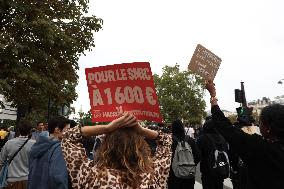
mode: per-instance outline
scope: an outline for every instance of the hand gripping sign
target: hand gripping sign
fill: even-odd
[[[106,122],[111,121],[117,117],[117,112],[121,107],[125,111],[131,112],[134,115],[140,120],[149,120],[157,122],[161,122],[162,120],[159,108],[158,100],[154,85],[153,78],[150,67],[150,63],[146,62],[137,62],[133,63],[128,63],[112,65],[90,68],[86,68],[85,70],[88,88],[93,122]]]

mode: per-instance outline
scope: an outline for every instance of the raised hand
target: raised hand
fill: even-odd
[[[205,86],[209,93],[210,93],[211,97],[215,97],[216,95],[216,90],[215,85],[212,80],[208,80],[206,83],[206,86]]]
[[[138,124],[137,121],[136,117],[133,115],[129,113],[123,113],[122,116],[116,119],[109,123],[107,127],[108,127],[109,131],[111,132],[117,129],[124,127],[129,127],[136,126]]]

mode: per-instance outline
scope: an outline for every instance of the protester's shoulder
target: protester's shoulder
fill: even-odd
[[[256,134],[249,134],[245,133],[243,134],[247,136],[245,138],[246,142],[245,140],[246,143],[251,145],[255,147],[255,148],[263,146],[269,145],[271,144],[260,135],[255,133]]]
[[[57,151],[61,151],[62,150],[61,143],[60,141],[53,141],[55,142],[51,144],[50,149],[56,150]]]
[[[40,132],[38,131],[34,131],[33,133],[32,131],[32,136],[36,136],[40,134]]]
[[[13,145],[19,142],[19,138],[18,137],[8,140],[7,141],[5,144],[6,145]]]
[[[63,153],[61,145],[61,143],[59,142],[52,144],[49,149],[49,151],[48,149],[50,155],[52,155],[52,157],[58,157],[63,158]]]
[[[28,144],[33,145],[37,142],[36,141],[31,139],[28,141]],[[12,140],[12,139],[11,138],[11,140]]]
[[[201,134],[197,139],[198,142],[210,141],[210,138],[211,134]]]
[[[281,145],[277,145],[280,143],[275,142],[265,139],[260,135],[256,134],[253,134],[249,136],[250,140],[249,142],[253,141],[255,145],[253,146],[257,149],[259,149],[267,151],[274,151],[274,150],[279,148],[280,151],[281,149],[283,153],[284,151],[284,146],[283,144],[281,148]]]
[[[39,133],[39,136],[43,136],[48,137],[49,136],[49,132],[47,131],[43,131]]]
[[[63,139],[70,139],[70,137],[73,138],[81,138],[82,140],[81,127],[77,126],[72,128],[71,128],[64,131],[63,134]]]
[[[284,159],[284,145],[277,142],[265,139],[262,136],[255,134],[249,136],[250,140],[247,141],[247,145],[250,145],[249,150],[250,148],[251,156],[251,157],[260,159],[269,157],[276,158],[282,158],[283,161]]]
[[[250,135],[252,139],[257,140],[261,140],[262,142],[263,138],[262,135],[261,135],[257,133],[254,133]]]
[[[163,131],[158,131],[159,134],[156,140],[163,142],[167,142],[171,143],[172,141],[172,135],[167,133],[161,132]]]
[[[6,141],[3,147],[4,148],[5,146],[8,150],[10,147],[11,146],[15,146],[13,145],[17,142],[16,141],[12,139],[7,141]]]

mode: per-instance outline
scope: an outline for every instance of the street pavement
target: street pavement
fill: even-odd
[[[201,164],[198,164],[197,168],[196,177],[195,187],[193,188],[198,189],[202,189],[201,178],[200,167],[199,165]],[[223,189],[232,189],[233,187],[231,182],[230,179],[225,179],[224,181],[224,185]]]

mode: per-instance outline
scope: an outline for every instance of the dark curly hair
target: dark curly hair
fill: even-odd
[[[185,129],[183,124],[181,120],[178,119],[172,122],[172,135],[176,136],[179,139],[184,140],[185,138]]]
[[[24,120],[22,120],[22,122],[21,120],[17,126],[18,131],[20,135],[25,136],[29,135],[32,129],[32,125],[31,122]]]
[[[277,104],[273,104],[273,105],[266,106],[262,111],[260,117],[260,121],[271,128],[271,132],[279,139],[284,140],[284,105]]]
[[[59,117],[55,117],[49,120],[48,123],[48,129],[49,133],[53,134],[55,130],[56,127],[62,131],[67,124],[70,124],[70,120],[62,116],[57,116]]]

